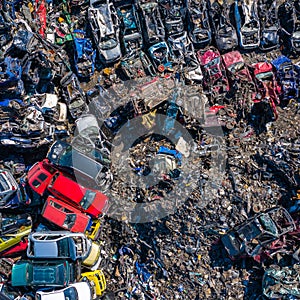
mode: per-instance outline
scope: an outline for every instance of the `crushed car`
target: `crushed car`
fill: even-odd
[[[230,88],[228,80],[224,66],[221,59],[221,55],[219,51],[211,45],[208,49],[204,50],[199,50],[197,53],[198,59],[202,68],[203,72],[203,85],[204,89],[208,91],[208,96],[209,100],[218,104],[222,104]]]
[[[42,217],[46,219],[56,225],[66,230],[70,230],[72,232],[82,232],[82,233],[86,231],[90,223],[90,217],[84,214],[79,210],[70,205],[65,202],[58,199],[52,196],[48,196],[46,200],[41,213]]]
[[[49,287],[65,287],[72,283],[74,283],[77,277],[77,272],[79,271],[73,262],[69,262],[65,260],[19,260],[12,266],[11,283],[12,287],[18,287],[22,286],[26,287],[38,287],[42,286]]]
[[[5,170],[0,170],[0,208],[3,209],[15,209],[20,207],[21,206],[25,207],[23,206],[29,205],[31,201],[28,195],[27,194],[25,187],[25,183],[23,181],[19,184],[18,184],[13,176],[9,171]]]
[[[144,77],[148,75],[153,76],[157,75],[156,74],[156,70],[155,70],[153,65],[147,55],[147,54],[140,50],[141,51],[134,52],[123,57],[120,62],[120,67],[124,74],[128,79],[134,79]]]
[[[102,62],[107,64],[115,62],[120,59],[121,55],[121,49],[119,41],[119,20],[115,9],[112,3],[108,1],[90,0],[90,5],[88,9],[88,18],[92,31],[95,42],[100,55]]]
[[[278,10],[278,17],[280,25],[280,30],[281,42],[283,46],[287,53],[298,53],[300,50],[300,5],[298,1],[293,1],[287,0],[279,5]]]
[[[170,36],[174,34],[181,34],[184,30],[184,25],[185,9],[181,6],[179,0],[178,2],[170,0],[170,1],[166,0],[168,1],[161,1],[159,2],[159,6],[161,13],[165,29],[166,36]]]
[[[287,210],[282,207],[276,207],[264,212],[260,213],[249,219],[245,222],[235,227],[222,236],[221,240],[226,250],[232,259],[246,255],[258,260],[260,256],[265,248],[269,246],[272,242],[280,238],[281,236],[286,234],[295,230],[295,223]]]
[[[63,96],[67,104],[69,112],[70,112],[71,116],[75,119],[81,115],[82,114],[87,112],[88,111],[88,107],[86,102],[86,98],[84,93],[80,86],[77,76],[74,73],[70,72],[63,77],[60,82],[61,86],[62,86]]]
[[[156,44],[165,40],[165,29],[163,24],[162,17],[160,12],[158,3],[156,2],[145,2],[143,3],[139,3],[138,8],[139,6],[139,11],[141,16],[142,24],[142,30],[143,36],[145,43],[149,46]]]
[[[209,9],[212,27],[213,35],[215,42],[217,47],[221,52],[230,50],[238,46],[238,40],[236,30],[232,23],[233,23],[230,13],[230,4],[226,1],[222,1],[222,5],[220,1],[215,1],[210,5],[210,9]]]
[[[290,100],[295,99],[299,99],[299,86],[300,72],[300,68],[292,63],[291,59],[285,56],[280,56],[272,61],[272,65],[276,68],[276,79],[280,84],[281,88],[280,99],[282,103],[287,104]]]
[[[90,40],[86,38],[86,33],[82,30],[76,29],[73,31],[74,50],[74,60],[76,71],[78,77],[85,78],[89,77],[93,75],[95,70],[95,65],[96,51],[93,49],[92,44]]]
[[[72,176],[75,176],[79,182],[100,188],[104,191],[110,186],[111,182],[111,175],[108,168],[109,162],[104,159],[104,153],[99,149],[95,147],[85,147],[85,152],[84,153],[78,150],[84,148],[81,146],[80,148],[74,144],[73,146],[65,142],[61,141],[56,141],[51,147],[47,155],[47,157],[51,163],[64,172],[68,173]]]
[[[31,188],[38,194],[43,196],[47,190],[58,198],[68,202],[69,204],[74,206],[84,212],[86,212],[96,218],[106,210],[108,205],[108,198],[98,190],[90,189],[84,187],[75,181],[75,179],[65,175],[59,171],[52,165],[51,165],[47,159],[44,160],[33,165],[28,173],[28,182]]]
[[[188,36],[186,30],[182,33],[173,35],[168,37],[168,43],[170,46],[170,50],[172,54],[172,59],[175,65],[181,65],[185,79],[190,82],[194,83],[197,82],[201,82],[203,77],[200,65],[195,54],[194,47]]]
[[[16,215],[12,214],[4,214],[0,212],[0,235],[5,234],[12,233],[17,231],[23,226],[31,226],[32,224],[32,219],[30,215],[31,214],[20,214]]]
[[[6,256],[8,250],[12,250],[14,247],[18,246],[22,246],[21,244],[23,243],[30,233],[32,229],[32,224],[31,220],[27,222],[29,223],[25,223],[25,225],[21,225],[13,232],[2,234],[1,233],[0,240],[0,253],[6,252]],[[13,249],[15,253],[21,250],[22,249]],[[27,242],[25,244],[27,247]]]
[[[117,13],[121,23],[120,30],[120,37],[123,50],[123,53],[126,55],[141,49],[143,45],[141,26],[135,4],[127,3],[125,2],[118,6],[117,7]]]
[[[163,73],[168,71],[169,72],[173,72],[173,67],[171,59],[171,54],[168,46],[166,42],[163,41],[155,44],[148,49],[148,52],[154,66],[158,72]]]
[[[267,122],[273,121],[278,118],[278,113],[275,105],[280,105],[280,101],[279,97],[281,90],[276,80],[272,64],[267,62],[259,62],[253,65],[254,70],[253,73],[253,80],[255,84],[256,88],[256,94],[253,96],[254,102],[257,106],[261,106],[260,109],[266,112],[265,115]]]
[[[85,300],[89,300],[96,299],[96,295],[95,290],[92,283],[88,281],[84,281],[82,282],[78,282],[72,283],[63,289],[58,290],[54,290],[50,288],[37,291],[35,297],[39,300],[70,299]]]
[[[85,281],[88,280],[93,283],[95,290],[97,296],[102,296],[103,293],[106,289],[106,280],[104,274],[102,270],[96,270],[92,272],[85,272],[81,274],[81,281]]]
[[[90,240],[82,233],[71,233],[67,231],[42,231],[31,233],[28,238],[27,257],[33,259],[62,259],[74,261],[80,260],[83,266],[93,271],[97,269],[101,261],[100,248],[99,243]]]
[[[291,266],[281,267],[277,265],[272,265],[265,270],[263,277],[262,284],[263,294],[266,298],[271,299],[295,299],[300,298],[300,264],[295,264]]]
[[[239,46],[243,49],[255,49],[259,47],[260,43],[260,22],[258,17],[257,6],[257,1],[249,2],[242,0],[235,0],[234,15],[237,29],[237,33],[239,41]]]
[[[187,2],[187,25],[189,37],[193,44],[196,49],[204,48],[210,44],[212,39],[211,27],[210,26],[208,7],[207,2],[203,0],[191,0]]]
[[[260,21],[260,31],[261,29],[260,38],[260,49],[264,51],[268,51],[279,47],[279,32],[280,26],[279,28],[278,11],[278,6],[277,1],[269,0],[260,0],[257,2],[258,8],[258,14]]]

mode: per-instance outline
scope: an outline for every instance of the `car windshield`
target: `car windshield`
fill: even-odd
[[[103,50],[107,50],[115,48],[117,45],[117,41],[114,35],[109,35],[111,36],[107,36],[103,38],[99,44],[99,48]]]
[[[62,154],[59,159],[58,163],[60,166],[71,167],[72,165],[72,147],[68,147]]]
[[[45,173],[41,173],[37,176],[38,178],[41,182],[45,181],[48,177]]]
[[[64,283],[67,277],[67,270],[64,266],[66,263],[62,264],[60,264],[56,269],[55,267],[56,271],[56,278],[57,282],[62,283]],[[50,274],[52,273],[50,272],[49,272]]]
[[[234,74],[239,71],[243,69],[244,67],[244,62],[237,62],[228,67],[228,69],[230,72]]]
[[[80,206],[81,205],[83,209],[87,210],[90,207],[94,200],[95,199],[96,193],[90,190],[87,190],[87,191],[84,196],[80,202]]]
[[[66,218],[65,218],[63,226],[65,226],[70,229],[71,228],[74,226],[76,219],[76,214],[68,213],[67,215],[66,213]]]
[[[78,300],[78,295],[77,291],[75,287],[70,287],[64,290],[64,295],[66,300]]]
[[[266,80],[272,80],[273,78],[273,73],[271,72],[262,72],[264,73],[260,73],[256,75],[256,78],[263,81]]]
[[[69,249],[68,238],[64,238],[62,239],[57,242],[58,246],[58,256],[61,257],[68,257],[69,255]]]
[[[255,238],[256,238],[260,235],[261,231],[255,222],[252,222],[248,224],[239,229],[238,232],[239,235],[242,240],[250,241]]]
[[[72,109],[80,108],[83,104],[84,106],[84,102],[81,98],[77,98],[77,99],[73,101],[69,104],[69,108]]]

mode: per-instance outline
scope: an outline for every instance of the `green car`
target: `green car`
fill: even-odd
[[[40,261],[20,260],[13,265],[12,269],[11,278],[12,278],[11,282],[12,286],[36,286],[63,287],[67,286],[71,283],[75,282],[77,278],[75,264],[69,262],[65,260],[50,260]]]

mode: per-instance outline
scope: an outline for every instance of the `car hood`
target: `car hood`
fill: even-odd
[[[101,252],[99,244],[92,242],[91,248],[89,254],[83,261],[83,265],[84,265],[92,270],[93,270],[97,269],[100,263],[101,259],[100,252]]]
[[[23,263],[21,264],[16,264],[13,266],[12,277],[12,286],[23,286],[27,285],[26,278],[27,272],[27,268],[29,268],[29,264],[27,263]]]

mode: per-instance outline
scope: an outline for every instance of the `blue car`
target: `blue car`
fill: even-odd
[[[280,96],[282,101],[287,102],[292,99],[298,99],[299,97],[299,86],[300,72],[300,68],[292,63],[292,62],[288,57],[284,56],[279,56],[278,58],[272,61],[272,65],[276,68],[276,77],[281,86],[281,94]]]
[[[142,48],[143,44],[141,27],[138,16],[136,8],[134,4],[123,4],[117,8],[117,13],[119,18],[121,22],[121,42],[123,50],[124,55],[131,53],[138,50]]]
[[[89,77],[93,75],[94,73],[95,67],[95,63],[96,51],[93,49],[91,41],[89,39],[85,38],[85,32],[77,29],[73,31],[74,42],[74,46],[75,50],[74,57],[75,66],[78,77]]]
[[[22,71],[21,63],[19,59],[17,58],[12,58],[8,56],[1,62],[0,63],[0,96],[8,98],[20,96],[24,91],[24,87],[23,83],[21,79]]]
[[[153,63],[153,64],[158,71],[162,73],[166,70],[169,71],[173,71],[172,64],[170,60],[171,53],[170,52],[168,45],[164,42],[160,42],[155,44],[148,49],[149,55]]]

